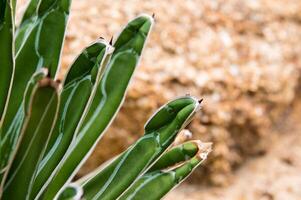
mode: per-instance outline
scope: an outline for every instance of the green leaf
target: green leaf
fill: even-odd
[[[153,20],[151,17],[143,15],[131,21],[127,27],[122,31],[117,40],[118,44],[115,48],[115,51],[110,62],[103,75],[95,91],[95,95],[92,100],[86,115],[76,132],[77,136],[76,140],[70,147],[59,165],[56,173],[48,186],[43,198],[46,199],[50,199],[54,198],[64,185],[70,182],[70,181],[83,163],[91,153],[98,141],[99,141],[105,130],[112,121],[120,107],[123,101],[127,87],[140,58],[140,54],[144,45],[151,27]],[[140,25],[135,25],[135,31],[133,30],[131,25],[132,23],[137,24],[138,20]],[[132,35],[131,38],[124,37],[128,35],[129,29]]]
[[[13,41],[14,33],[14,12],[13,12],[15,4],[12,0],[2,0],[0,4],[0,61],[0,125],[1,123],[4,109],[8,95],[12,77],[14,69],[14,45]]]
[[[122,195],[117,199],[124,200],[144,200],[147,195],[147,200],[155,200],[160,199],[189,176],[192,172],[201,162],[205,160],[208,154],[211,150],[211,143],[203,143],[199,141],[190,141],[188,142],[173,148],[164,154],[148,172],[140,178]]]
[[[7,165],[10,159],[12,159],[11,157],[18,141],[18,135],[24,122],[25,115],[26,110],[28,110],[29,103],[31,92],[33,89],[41,79],[46,77],[47,73],[47,69],[41,68],[38,72],[33,75],[31,79],[28,83],[26,92],[27,91],[24,96],[24,99],[20,108],[17,114],[16,120],[15,120],[10,129],[11,135],[5,135],[5,137],[1,138],[0,145],[0,149],[1,149],[0,153],[1,161],[0,159],[1,171],[1,184],[3,187],[4,181],[2,178],[4,174],[7,170]],[[1,129],[0,129],[1,132],[3,130]]]
[[[46,148],[47,142],[50,136],[57,114],[59,101],[58,96],[58,83],[55,82],[48,78],[43,78],[33,87],[29,86],[25,97],[31,98],[29,100],[25,100],[26,104],[26,114],[21,133],[12,161],[9,163],[8,168],[7,178],[4,185],[3,199],[28,199],[30,193],[33,180],[37,169],[38,163],[41,159]]]
[[[13,82],[11,86],[11,92],[9,98],[10,100],[7,105],[7,110],[4,116],[2,130],[2,135],[17,135],[10,132],[12,122],[16,120],[17,116],[16,114],[20,108],[22,98],[20,98],[24,93],[27,83],[34,72],[43,67],[48,68],[50,77],[54,77],[56,73],[58,65],[67,22],[69,10],[62,2],[70,2],[70,0],[65,1],[41,0],[38,5],[38,8],[28,23],[30,27],[25,30],[26,34],[21,34],[23,28],[26,24],[22,24],[18,30],[17,28],[16,43],[15,68],[13,79]],[[48,5],[47,9],[43,8],[41,12],[41,7],[47,5]],[[15,128],[14,128],[14,130],[20,130]]]
[[[1,142],[5,139],[14,147],[14,141],[16,141],[19,136],[24,115],[22,104],[23,100],[22,98],[26,88],[27,83],[35,72],[39,70],[43,67],[48,68],[49,74],[50,77],[54,77],[58,66],[68,17],[70,0],[41,0],[39,1],[33,0],[36,4],[37,8],[30,18],[22,23],[17,31],[16,39],[16,52],[14,56],[15,62],[15,66],[9,93],[8,100],[5,107],[5,112],[2,117],[0,130]],[[1,157],[0,166],[1,171],[7,165],[7,155],[5,158]],[[6,82],[11,72],[4,72],[3,74],[6,78],[0,80],[1,86],[6,88],[8,87],[1,83],[2,80]],[[10,155],[10,152],[1,152],[1,154]],[[2,92],[7,93],[5,89]],[[5,70],[9,70],[6,66]],[[28,25],[28,28],[23,28]]]
[[[89,179],[85,179],[84,183],[82,183],[84,190],[84,198],[89,199],[103,199],[101,200],[117,199],[137,178],[139,176],[167,149],[174,140],[177,135],[190,121],[199,107],[199,102],[193,97],[186,96],[181,98],[176,99],[168,103],[159,109],[159,110],[151,119],[151,121],[155,119],[159,116],[163,116],[163,111],[169,108],[170,112],[165,114],[167,117],[172,115],[166,123],[158,127],[142,137],[134,144],[114,161],[98,173],[95,173],[93,177]]]
[[[49,142],[46,153],[39,166],[38,172],[33,185],[33,189],[31,194],[33,199],[35,197],[51,175],[61,160],[75,136],[74,132],[79,123],[91,94],[92,88],[95,87],[95,78],[94,71],[97,71],[97,76],[101,76],[109,58],[111,56],[112,50],[111,46],[107,43],[103,41],[98,41],[85,49],[79,56],[72,65],[68,73],[61,95],[58,118]]]
[[[105,90],[109,92],[111,90],[117,92],[116,86],[120,87],[120,96],[117,96],[120,98],[126,89],[128,85],[129,80],[133,74],[134,71],[139,61],[141,53],[144,47],[153,23],[153,19],[147,15],[142,15],[129,22],[117,38],[116,42],[114,44],[115,49],[111,60],[109,70],[113,72],[105,72],[107,73],[111,73],[111,76],[107,75],[102,79],[110,79],[101,81],[107,81]],[[81,129],[88,123],[95,114],[95,110],[99,107],[99,103],[103,101],[103,99],[107,98],[107,95],[102,87],[104,86],[104,83],[101,83],[98,88],[89,110],[83,124],[81,125]],[[123,84],[121,80],[117,80],[124,77],[126,79]],[[116,103],[119,104],[120,101]]]
[[[158,129],[168,123],[173,120],[176,114],[184,107],[188,104],[198,100],[194,99],[188,98],[182,98],[178,101],[172,101],[165,105],[160,108],[147,122],[144,127],[145,132],[146,134],[151,133],[155,130]]]

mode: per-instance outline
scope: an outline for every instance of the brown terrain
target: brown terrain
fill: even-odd
[[[234,172],[230,184],[225,187],[213,187],[188,184],[181,185],[180,187],[167,195],[166,200],[197,200],[201,199],[212,200],[301,200],[301,126],[300,122],[301,116],[301,102],[300,99],[294,104],[292,113],[275,127],[279,132],[279,134],[273,135],[267,148],[267,152],[263,155],[255,158],[251,158],[243,164],[243,166]]]
[[[101,36],[109,40],[113,36],[132,18],[142,13],[155,14],[156,23],[127,95],[126,101],[112,126],[78,175],[81,176],[123,150],[143,134],[143,124],[155,109],[168,100],[188,93],[204,99],[203,108],[197,117],[188,127],[196,138],[214,143],[214,148],[207,161],[182,185],[169,194],[165,199],[172,200],[182,199],[193,200],[203,199],[250,200],[254,199],[265,200],[301,200],[301,99],[300,94],[301,76],[301,0],[216,0],[212,1],[200,0],[177,0],[155,1],[123,0],[125,1],[74,0],[64,48],[61,74],[63,75],[74,58],[87,45]],[[25,8],[21,3],[19,13]]]

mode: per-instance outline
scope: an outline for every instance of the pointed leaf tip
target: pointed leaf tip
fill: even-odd
[[[113,43],[113,36],[112,36],[109,42],[110,45],[114,44]]]

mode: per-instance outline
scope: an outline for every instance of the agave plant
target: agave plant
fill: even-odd
[[[144,129],[144,135],[121,154],[89,174],[74,182],[73,178],[103,135],[118,111],[124,99],[128,85],[137,65],[147,38],[154,22],[153,17],[146,15],[141,15],[129,22],[114,41],[107,42],[103,39],[99,39],[83,50],[70,67],[63,81],[58,80],[58,69],[70,6],[70,0],[31,0],[17,28],[15,24],[15,0],[3,0],[0,4],[0,142],[0,198],[4,200],[61,199],[159,199],[186,178],[206,157],[210,150],[210,144],[197,141],[188,141],[176,146],[172,145],[179,132],[189,123],[200,107],[200,101],[190,96],[181,97],[164,104],[147,122]]]

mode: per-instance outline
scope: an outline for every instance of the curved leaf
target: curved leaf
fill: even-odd
[[[58,84],[47,78],[42,78],[34,87],[27,90],[30,94],[25,94],[31,99],[27,101],[29,106],[24,106],[27,108],[25,112],[26,114],[19,141],[17,145],[13,159],[9,165],[7,177],[4,187],[3,199],[28,199],[31,189],[32,184],[37,168],[39,161],[42,157],[53,127],[58,108]]]
[[[44,199],[53,199],[57,194],[72,178],[86,159],[89,156],[105,130],[112,121],[120,107],[124,99],[124,96],[130,80],[138,63],[140,55],[152,25],[153,21],[151,17],[143,15],[135,19],[129,23],[119,36],[118,42],[118,46],[115,46],[115,51],[109,64],[95,91],[95,96],[91,99],[89,107],[84,118],[79,125],[76,131],[77,136],[76,139],[69,149],[59,165],[57,171],[54,175],[43,196]],[[131,38],[125,37],[130,29],[131,33]],[[132,23],[136,24],[134,32],[131,25]]]
[[[2,134],[4,138],[7,135],[19,135],[20,127],[13,127],[19,119],[18,113],[22,104],[22,97],[26,88],[27,83],[34,72],[43,67],[49,68],[48,69],[50,77],[54,77],[56,73],[58,65],[65,33],[65,30],[68,18],[70,0],[65,1],[47,0],[41,0],[37,3],[38,8],[28,23],[29,28],[27,28],[24,34],[21,34],[24,25],[23,22],[18,30],[17,28],[16,43],[15,68],[13,76],[13,81],[11,87],[9,97],[9,101],[7,102],[6,111],[3,117]]]
[[[1,160],[0,158],[1,174],[1,186],[3,186],[4,182],[4,180],[2,176],[6,173],[7,173],[7,167],[8,163],[12,158],[13,152],[15,149],[16,145],[18,141],[18,135],[24,122],[25,114],[26,114],[26,110],[28,110],[30,97],[32,91],[36,86],[40,80],[46,77],[47,73],[47,69],[42,68],[42,69],[35,73],[32,77],[30,81],[28,82],[26,91],[22,105],[18,111],[16,119],[11,127],[10,131],[11,135],[6,135],[1,138],[0,145],[0,150],[1,148],[0,154]]]
[[[117,199],[122,200],[144,200],[147,195],[147,200],[156,200],[160,199],[181,182],[203,161],[205,160],[208,154],[211,150],[211,143],[203,143],[199,141],[190,141],[172,149],[163,155],[157,162],[152,169],[136,181],[122,196]]]
[[[15,61],[15,66],[9,93],[8,100],[5,107],[5,112],[2,117],[2,121],[0,133],[1,135],[1,142],[5,141],[10,143],[10,146],[14,147],[15,143],[19,136],[24,116],[23,100],[22,98],[26,88],[27,83],[34,72],[35,72],[44,67],[48,68],[50,77],[54,77],[58,66],[68,17],[70,0],[57,0],[39,0],[41,1],[32,0],[37,4],[37,8],[29,20],[27,25],[22,23],[20,27],[17,31],[16,39],[16,53],[14,57]],[[1,157],[0,166],[1,170],[6,166],[9,155],[5,157]],[[21,34],[22,30],[25,25],[29,27]],[[0,154],[10,155],[10,152],[5,151]]]
[[[2,120],[2,116],[8,95],[12,77],[14,69],[14,44],[13,40],[14,34],[14,11],[15,3],[11,0],[2,0],[0,4],[0,124]]]
[[[95,176],[87,180],[83,183],[84,193],[84,198],[89,199],[115,199],[125,191],[137,178],[141,174],[167,149],[174,140],[177,135],[190,121],[200,106],[198,101],[194,98],[186,96],[186,97],[179,98],[172,101],[163,106],[151,119],[152,120],[158,118],[157,114],[162,117],[162,110],[168,108],[172,108],[171,112],[165,114],[169,116],[172,112],[172,117],[164,124],[163,124],[142,137],[133,145],[123,153],[114,161],[101,171],[95,174]]]
[[[87,103],[91,95],[91,91],[95,84],[94,69],[97,73],[97,76],[101,76],[104,68],[106,67],[108,60],[112,53],[110,45],[103,41],[98,41],[85,49],[75,61],[68,72],[66,81],[62,91],[58,117],[44,157],[39,166],[38,172],[33,185],[32,198],[34,198],[49,178],[61,160],[75,136],[74,132],[82,116]]]

